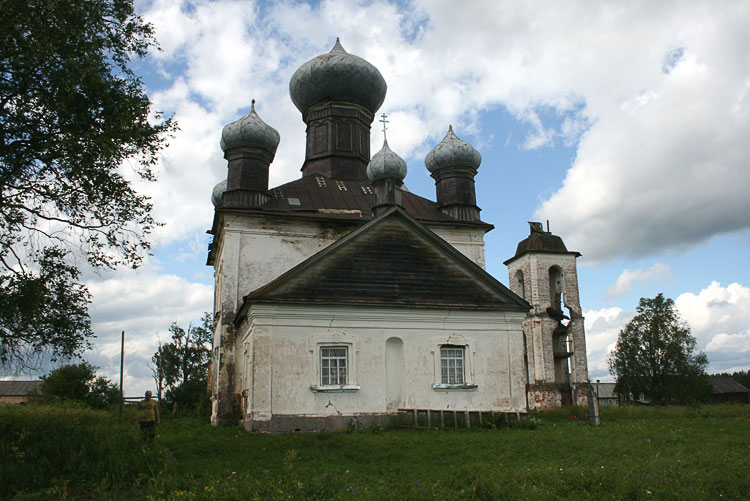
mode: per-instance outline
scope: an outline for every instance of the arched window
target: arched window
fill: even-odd
[[[552,266],[549,270],[549,280],[550,302],[551,307],[558,310],[562,310],[562,300],[561,300],[563,289],[563,274],[561,269],[557,266]]]
[[[526,299],[524,279],[523,272],[520,270],[518,270],[515,276],[517,284],[517,290],[519,291],[519,295],[523,298]]]

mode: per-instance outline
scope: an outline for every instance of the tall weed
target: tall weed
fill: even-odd
[[[0,498],[26,493],[40,492],[55,497],[61,497],[69,491],[106,492],[126,491],[135,488],[169,469],[172,462],[168,451],[159,445],[143,443],[134,422],[119,421],[113,413],[91,410],[80,405],[68,404],[20,406],[0,405],[0,456],[3,466],[0,470]]]

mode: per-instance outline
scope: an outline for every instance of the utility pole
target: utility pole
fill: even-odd
[[[121,354],[120,377],[120,393],[119,414],[119,418],[122,419],[123,407],[124,394],[123,389],[123,381],[124,359],[124,347],[125,331],[123,330],[121,334]]]

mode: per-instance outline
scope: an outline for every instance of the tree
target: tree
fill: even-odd
[[[41,392],[43,396],[82,402],[95,408],[104,409],[118,403],[120,396],[119,387],[104,377],[97,377],[95,373],[97,368],[85,362],[77,364],[64,365],[52,371],[48,375],[42,377]]]
[[[187,330],[180,327],[177,323],[173,323],[170,328],[172,342],[160,344],[152,359],[153,366],[152,371],[158,387],[161,381],[166,391],[166,399],[169,404],[177,403],[180,409],[193,412],[207,392],[208,365],[210,358],[210,349],[213,332],[213,319],[211,313],[205,313],[199,326],[189,325]]]
[[[153,112],[142,83],[129,66],[134,58],[142,58],[155,43],[152,27],[135,14],[132,0],[88,0],[80,3],[57,0],[2,0],[0,22],[0,365],[19,370],[33,365],[44,355],[53,358],[78,356],[93,336],[88,315],[89,294],[79,280],[79,261],[95,267],[138,266],[150,247],[147,237],[157,224],[152,217],[150,199],[135,192],[129,178],[148,181],[155,180],[154,165],[175,124]]]
[[[608,360],[611,374],[617,378],[616,390],[619,394],[637,396],[643,394],[652,402],[660,404],[675,403],[685,403],[708,400],[711,394],[711,385],[705,372],[708,361],[704,352],[694,353],[696,340],[691,334],[689,327],[679,317],[673,301],[660,293],[654,298],[641,298],[636,315],[619,334],[616,346]]]

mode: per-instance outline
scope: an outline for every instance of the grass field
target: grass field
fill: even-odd
[[[297,434],[267,436],[247,434],[238,427],[216,429],[194,419],[180,419],[163,422],[154,444],[143,445],[130,418],[121,423],[109,414],[73,408],[0,406],[0,498],[16,499],[351,499],[749,499],[750,489],[750,406],[602,409],[602,426],[591,428],[574,408],[539,414],[523,429],[420,430],[400,429],[343,433]]]

